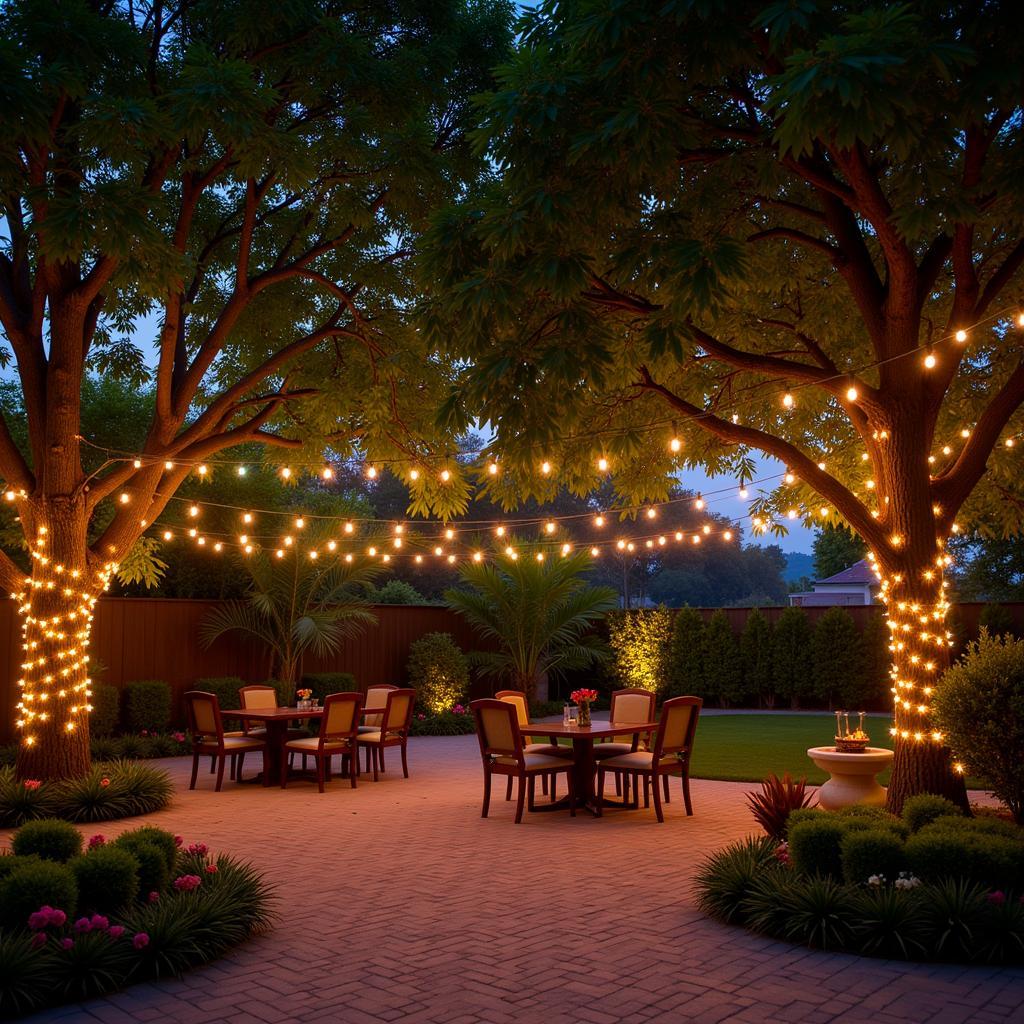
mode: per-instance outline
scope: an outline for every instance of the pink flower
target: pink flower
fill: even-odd
[[[44,906],[39,910],[29,915],[28,922],[28,927],[35,932],[46,928],[50,922],[50,914],[53,910],[48,906]]]
[[[134,935],[132,942],[133,942],[133,946],[136,950],[140,950],[146,947],[149,943],[149,935],[143,932],[139,932]]]
[[[33,948],[41,948],[47,941],[47,936],[45,932],[41,931],[37,931],[32,937],[31,944]]]
[[[50,909],[49,920],[49,925],[56,927],[61,927],[67,922],[67,915],[63,910],[57,909]]]
[[[71,937],[66,937],[60,940],[60,948],[63,950],[70,950],[74,945],[74,941]]]
[[[177,847],[181,847],[183,843],[183,837],[180,835],[174,835],[174,842]]]
[[[174,888],[181,892],[188,892],[192,891],[200,885],[202,880],[198,875],[187,874],[180,876],[174,880]]]
[[[89,918],[82,917],[75,922],[74,927],[74,931],[81,933],[87,933],[93,928]]]
[[[216,864],[208,864],[204,867],[207,874],[213,874],[217,872],[218,868]]]
[[[109,927],[109,921],[107,917],[99,914],[94,914],[90,920],[90,923],[93,930],[106,931]]]
[[[204,843],[192,843],[187,848],[187,852],[194,855],[205,856],[208,851],[208,846]]]
[[[144,729],[142,730],[141,731],[141,736],[144,737],[148,737],[149,733],[148,730]]]
[[[27,779],[22,782],[23,787],[28,790],[37,790],[41,785],[41,780]]]
[[[160,896],[159,891],[151,891],[148,895],[147,900],[150,904],[159,902]]]
[[[95,834],[88,839],[88,849],[93,849],[105,845],[107,841],[104,835],[100,834]]]
[[[185,742],[186,738],[185,734],[179,731],[172,734],[173,739],[177,742],[181,743]]]
[[[101,786],[105,788],[110,785],[110,779],[107,777],[103,777],[100,781]]]
[[[114,940],[121,938],[125,932],[125,927],[118,925],[114,925],[109,928],[109,936]]]
[[[987,898],[990,903],[997,906],[1003,905],[1006,901],[1006,896],[1004,892],[1000,890],[996,890],[988,894]]]

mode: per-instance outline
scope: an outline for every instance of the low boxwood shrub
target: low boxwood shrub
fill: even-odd
[[[912,832],[916,832],[926,825],[941,817],[948,816],[962,816],[959,808],[945,797],[929,794],[919,794],[906,800],[903,807],[901,817]]]
[[[80,853],[82,846],[82,837],[78,830],[69,822],[59,819],[41,819],[26,823],[15,835],[12,841],[12,849],[15,856],[35,855],[40,858],[61,862],[69,861]]]
[[[197,679],[194,686],[195,690],[211,693],[217,697],[221,709],[238,709],[241,705],[239,689],[247,684],[240,677],[234,676],[227,677],[208,677]]]
[[[90,736],[97,738],[104,738],[112,736],[117,730],[120,717],[120,692],[117,687],[109,684],[93,682],[91,700],[92,710],[89,717]]]
[[[1024,874],[1024,842],[1004,836],[966,829],[954,829],[933,825],[926,827],[909,839],[905,847],[908,866],[913,873],[924,880],[960,879],[995,888],[1020,887]]]
[[[880,876],[889,881],[895,880],[906,867],[906,857],[902,838],[892,830],[887,829],[847,830],[841,841],[841,854],[842,874],[845,881],[850,885],[864,884],[873,876]]]
[[[108,844],[99,846],[76,858],[69,865],[75,875],[78,887],[79,910],[89,913],[113,914],[126,908],[138,895],[140,883],[139,873],[140,861],[127,849]]]
[[[122,833],[116,842],[121,843],[138,844],[142,843],[153,846],[160,852],[168,873],[173,872],[177,863],[178,855],[178,842],[172,832],[153,826],[142,826],[135,829]]]
[[[0,880],[4,879],[13,871],[26,864],[38,862],[40,858],[35,855],[27,855],[19,856],[7,851],[0,853]]]
[[[346,672],[334,672],[330,673],[314,673],[304,674],[301,678],[300,687],[311,689],[314,697],[322,702],[329,694],[347,692],[359,692],[359,687],[354,675]],[[287,694],[286,702],[289,706],[294,703],[296,695],[293,691]]]
[[[842,877],[842,841],[848,825],[832,816],[824,815],[818,818],[791,824],[788,830],[789,853],[795,870],[809,876]]]
[[[425,736],[447,736],[472,734],[475,730],[475,722],[469,709],[457,704],[453,709],[437,714],[432,714],[421,712],[414,714],[410,728],[410,735]]]
[[[158,680],[145,680],[128,683],[124,689],[125,719],[128,729],[134,732],[155,732],[164,731],[169,728],[171,717],[171,689],[168,683]]]
[[[30,915],[45,905],[62,910],[71,918],[77,906],[78,892],[75,875],[68,865],[46,860],[35,860],[20,865],[10,872],[0,883],[0,923],[6,927],[26,927]]]
[[[162,891],[166,886],[174,869],[176,860],[176,851],[173,838],[169,833],[161,833],[170,840],[172,853],[169,858],[162,838],[153,834],[163,832],[157,829],[141,829],[122,834],[114,841],[113,846],[129,852],[138,862],[139,893],[145,898],[149,893]]]
[[[407,666],[408,685],[416,691],[418,704],[427,712],[436,715],[450,710],[463,699],[469,685],[469,668],[467,658],[449,633],[435,632],[425,634],[410,645]]]

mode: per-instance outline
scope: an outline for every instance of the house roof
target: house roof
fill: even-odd
[[[877,578],[866,560],[863,559],[827,578],[815,581],[815,586],[822,585],[877,585]]]

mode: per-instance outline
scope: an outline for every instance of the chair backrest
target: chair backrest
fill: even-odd
[[[199,691],[189,691],[184,694],[190,731],[195,738],[204,737],[215,737],[220,742],[223,738],[223,727],[218,699],[215,694]]]
[[[238,690],[242,709],[268,710],[277,708],[278,704],[277,693],[274,687],[263,685],[247,685]]]
[[[359,713],[363,703],[363,695],[352,691],[327,695],[324,700],[324,710],[320,725],[320,741],[328,740],[353,739],[357,733],[359,722]]]
[[[486,763],[494,756],[510,756],[523,761],[523,741],[514,704],[508,701],[496,698],[494,699],[482,699],[471,702],[470,707],[473,713],[482,757]]]
[[[529,710],[528,699],[526,693],[522,691],[512,690],[501,690],[496,692],[495,699],[508,703],[514,706],[516,710],[518,725],[522,728],[529,725]]]
[[[390,684],[376,684],[367,688],[364,704],[365,709],[375,709],[379,708],[383,711],[387,704],[387,698],[389,693],[399,688]],[[383,714],[365,715],[364,724],[371,727],[380,728],[383,723]]]
[[[611,692],[610,718],[611,722],[637,723],[653,721],[655,712],[655,694],[651,691],[638,688],[625,688]],[[615,742],[633,742],[634,735],[614,736]]]
[[[381,727],[382,735],[397,733],[407,733],[410,727],[415,699],[415,690],[410,688],[395,688],[388,693]]]
[[[703,702],[700,697],[682,696],[667,700],[663,703],[655,742],[654,753],[655,762],[665,755],[678,754],[687,760],[692,751],[699,714]]]

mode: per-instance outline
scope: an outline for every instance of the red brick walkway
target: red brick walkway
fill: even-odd
[[[694,782],[695,817],[686,820],[676,794],[661,827],[652,812],[610,812],[601,820],[558,813],[529,815],[518,828],[500,794],[487,821],[479,818],[481,775],[475,737],[413,740],[410,781],[391,770],[380,783],[333,783],[322,797],[311,784],[297,784],[286,790],[231,785],[214,795],[211,776],[201,777],[202,790],[188,793],[185,760],[166,762],[182,786],[172,808],[150,819],[153,823],[250,859],[280,887],[276,930],[179,981],[141,985],[106,999],[37,1016],[34,1021],[178,1021],[188,1024],[306,1021],[372,1024],[389,1021],[503,1024],[611,1024],[648,1021],[747,1022],[1024,1022],[1024,971],[905,964],[822,954],[761,939],[707,920],[694,908],[693,870],[706,853],[752,830],[742,797],[748,784]],[[137,821],[102,828],[110,836]]]

